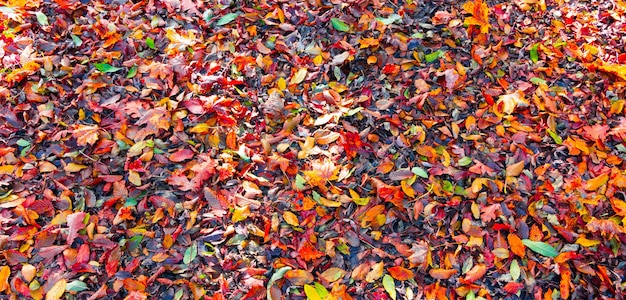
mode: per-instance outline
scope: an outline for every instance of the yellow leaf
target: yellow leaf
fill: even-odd
[[[60,300],[64,293],[66,288],[67,282],[65,279],[62,279],[57,282],[54,285],[46,294],[45,300]]]
[[[576,243],[584,247],[592,247],[600,244],[601,242],[597,240],[593,240],[585,238],[584,236],[580,236],[576,241]]]
[[[0,166],[0,175],[8,175],[13,173],[15,168],[15,166],[13,165],[2,165],[4,166]]]
[[[514,177],[517,176],[523,171],[524,167],[524,161],[520,161],[518,162],[507,166],[506,171],[506,176],[510,176]]]
[[[10,288],[9,287],[8,279],[10,275],[10,267],[8,266],[1,266],[0,269],[0,292],[2,292]]]
[[[306,68],[300,68],[292,77],[290,81],[289,85],[298,84],[302,82],[306,77],[307,73],[308,73]]]
[[[73,163],[68,163],[64,168],[65,171],[68,172],[72,173],[73,172],[77,172],[83,169],[88,168],[86,167],[88,166],[79,164]]]
[[[234,223],[236,223],[247,219],[247,218],[250,214],[250,210],[248,205],[241,207],[235,207],[234,212],[233,210],[232,221]]]
[[[622,64],[609,64],[599,65],[598,63],[597,68],[598,70],[613,74],[619,77],[623,80],[626,80],[626,65]]]
[[[413,188],[407,182],[407,180],[402,180],[401,182],[401,186],[402,190],[408,197],[413,198],[415,197],[415,192]]]
[[[140,186],[142,184],[141,179],[139,173],[135,171],[129,170],[128,180],[133,184],[136,186]]]
[[[381,260],[381,262],[377,263],[372,266],[372,270],[366,275],[366,282],[371,283],[377,280],[382,276],[384,269],[384,264]]]
[[[363,38],[359,40],[360,46],[361,49],[366,48],[373,46],[375,46],[374,47],[379,45],[379,40],[375,38]]]
[[[321,65],[323,62],[323,57],[322,55],[318,55],[313,58],[313,63],[317,66]]]
[[[201,123],[196,125],[188,131],[191,133],[204,134],[210,133],[209,132],[210,126],[206,123]]]
[[[280,77],[277,82],[277,86],[280,91],[285,90],[287,85],[286,84],[286,80],[282,77]]]
[[[594,191],[596,190],[608,182],[609,177],[610,176],[606,173],[592,179],[586,181],[585,184],[584,189],[588,191]]]
[[[295,214],[289,211],[285,211],[283,214],[283,217],[286,222],[290,225],[295,227],[300,226],[298,218]]]
[[[468,1],[463,5],[463,9],[473,16],[465,18],[464,25],[475,25],[480,27],[481,33],[488,33],[490,27],[488,15],[489,13],[489,9],[486,3],[481,0],[476,0],[472,1]]]

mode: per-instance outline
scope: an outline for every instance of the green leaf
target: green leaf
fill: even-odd
[[[337,31],[348,32],[350,29],[350,27],[345,23],[339,19],[337,18],[332,18],[331,21],[331,23],[334,29],[339,30]]]
[[[321,298],[325,299],[326,297],[329,293],[327,289],[321,284],[319,282],[315,282],[315,288],[320,296]]]
[[[31,145],[32,144],[28,141],[24,139],[20,139],[15,143],[19,146],[22,147],[26,147]]]
[[[308,300],[321,300],[323,299],[319,294],[317,290],[313,286],[306,284],[305,283],[304,288],[305,296],[306,294]]]
[[[559,254],[557,250],[555,248],[548,244],[543,242],[538,241],[534,241],[527,239],[523,239],[522,242],[523,244],[535,252],[536,252],[544,256],[551,257],[555,257]]]
[[[191,246],[186,249],[183,259],[183,263],[185,264],[189,264],[190,263],[195,259],[197,255],[198,249],[197,243],[194,242]]]
[[[537,51],[539,44],[534,44],[530,50],[530,58],[533,63],[536,63],[538,60],[539,59],[538,55],[538,51]]]
[[[220,18],[217,22],[216,25],[218,26],[222,26],[227,24],[231,22],[236,19],[239,15],[239,13],[228,13]]]
[[[127,78],[134,78],[132,77],[136,76],[138,68],[135,64],[129,71],[126,77]]]
[[[153,39],[149,37],[145,40],[147,46],[151,49],[155,50],[157,49],[155,45],[154,39]]]
[[[384,288],[393,300],[396,300],[397,297],[395,283],[394,279],[388,274],[385,274],[385,275],[382,280]]]
[[[47,17],[44,13],[40,12],[36,12],[35,14],[38,21],[42,26],[48,26],[49,24],[49,22]]]
[[[543,79],[538,77],[534,77],[530,79],[530,82],[536,85],[547,85],[547,82]]]
[[[70,34],[71,37],[73,42],[76,47],[80,47],[82,45],[83,41],[77,36],[73,34]]]
[[[174,300],[178,300],[182,299],[182,298],[184,294],[184,293],[183,289],[179,289],[175,294],[174,296]]]
[[[68,283],[67,283],[66,287],[66,291],[71,292],[80,292],[88,289],[87,285],[83,282],[79,280],[75,280]]]
[[[426,54],[425,57],[426,62],[430,63],[434,61],[440,57],[444,52],[440,50],[438,50],[429,54]]]
[[[561,145],[563,142],[561,137],[555,132],[549,129],[546,129],[546,132],[549,134],[556,144]]]
[[[403,18],[399,15],[394,13],[395,14],[393,14],[386,18],[376,18],[377,20],[381,22],[385,25],[389,25],[397,21],[401,21],[402,19]]]
[[[299,190],[304,190],[306,182],[306,179],[299,174],[297,174],[295,180],[296,189]]]
[[[458,160],[458,166],[466,166],[471,164],[472,162],[472,158],[468,157],[469,156],[465,156]]]
[[[428,178],[429,176],[428,174],[423,168],[419,167],[413,167],[411,171],[416,175],[423,178]]]
[[[115,67],[107,63],[96,63],[94,64],[97,70],[104,73],[109,73],[116,72],[122,69],[123,68]]]
[[[516,281],[519,279],[521,274],[519,264],[517,260],[513,260],[510,265],[510,274],[513,280]]]

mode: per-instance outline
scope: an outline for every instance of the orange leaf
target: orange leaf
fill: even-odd
[[[306,261],[310,261],[323,257],[325,254],[317,249],[309,242],[305,242],[305,244],[299,249],[298,253],[300,257]]]
[[[72,136],[77,139],[77,145],[84,146],[88,144],[92,145],[98,141],[99,135],[99,127],[96,125],[78,125],[77,129],[73,129]]]
[[[524,167],[524,161],[520,161],[518,162],[507,166],[506,171],[506,176],[510,176],[514,177],[517,176],[523,171]]]
[[[488,33],[490,27],[488,15],[489,13],[489,9],[486,3],[481,0],[474,0],[473,2],[471,1],[466,2],[463,6],[463,9],[470,13],[473,16],[465,18],[464,25],[475,25],[480,27],[481,33]]]
[[[522,241],[516,234],[512,233],[510,233],[507,237],[510,246],[510,250],[515,254],[522,258],[525,256],[525,246]]]
[[[439,268],[437,269],[431,269],[429,272],[430,276],[436,279],[448,279],[458,272],[454,269],[445,269]]]
[[[412,271],[403,267],[399,266],[396,266],[388,268],[388,271],[393,278],[397,280],[403,281],[408,280],[414,278],[414,275]]]
[[[306,284],[311,283],[314,279],[313,275],[309,272],[305,270],[289,270],[285,273],[284,277],[289,280],[292,284],[299,286],[302,286]]]
[[[464,279],[465,283],[470,284],[480,279],[486,274],[487,268],[485,264],[480,264],[476,265],[466,273]]]
[[[594,191],[596,190],[608,182],[609,177],[610,176],[606,173],[586,181],[585,184],[584,189],[588,191]]]
[[[567,264],[559,264],[559,267],[561,275],[560,286],[561,298],[564,299],[568,299],[570,295],[571,279],[572,272]]]
[[[10,267],[8,266],[1,266],[0,269],[0,292],[2,292],[8,289],[9,287],[8,279],[10,275]]]

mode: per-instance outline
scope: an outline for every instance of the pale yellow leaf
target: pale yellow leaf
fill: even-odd
[[[61,279],[53,285],[53,286],[46,294],[45,300],[60,300],[64,293],[66,288],[67,282],[65,279]]]
[[[306,77],[307,73],[308,73],[306,68],[300,68],[292,77],[289,83],[289,85],[298,84],[302,82]]]
[[[74,163],[68,163],[64,168],[65,171],[70,173],[75,172],[77,172],[86,168],[88,167],[85,165],[78,164]]]

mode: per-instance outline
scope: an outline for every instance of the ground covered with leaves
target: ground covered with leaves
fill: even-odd
[[[14,299],[341,299],[616,298],[626,290],[626,119],[624,115],[626,80],[626,4],[621,1],[514,0],[426,1],[309,1],[95,0],[0,0],[0,297]]]

